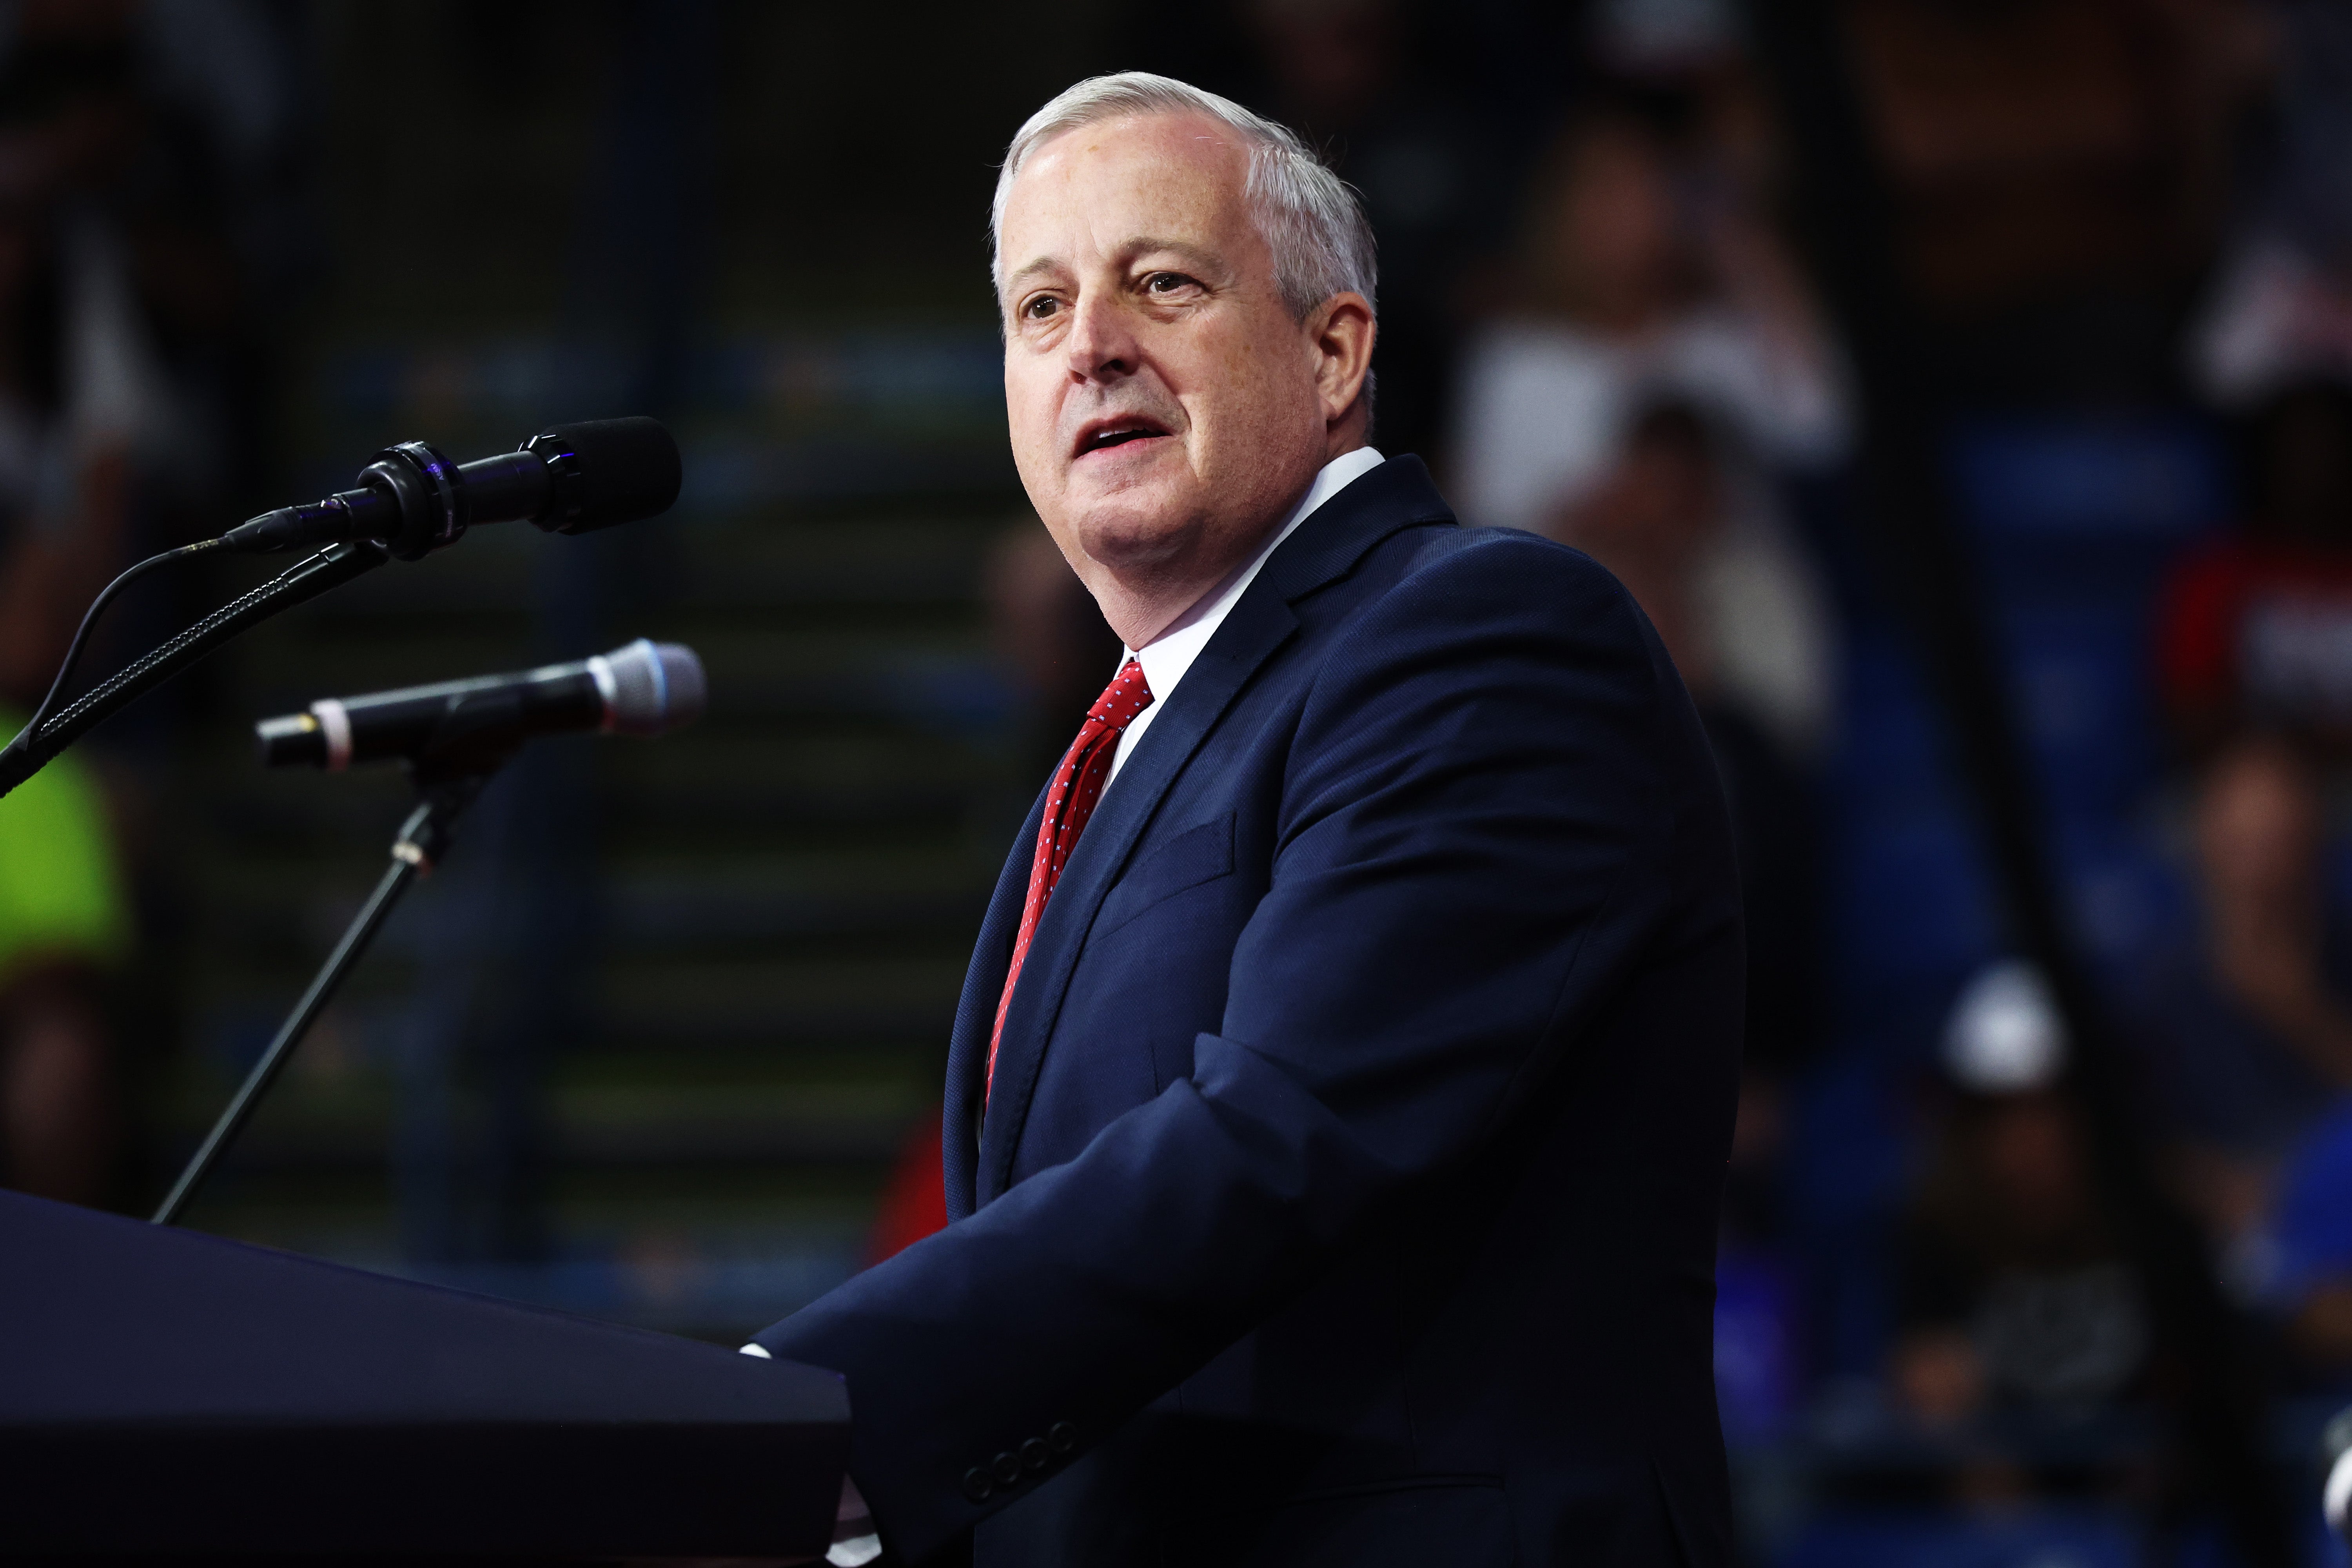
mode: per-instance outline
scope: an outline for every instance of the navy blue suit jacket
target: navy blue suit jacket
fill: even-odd
[[[1042,919],[1004,1026],[992,1096],[974,1138],[989,1034],[1019,917],[1043,797],[1017,840],[985,919],[951,1039],[945,1122],[949,1226],[758,1336],[773,1353],[844,1373],[854,1409],[852,1470],[895,1552],[916,1559],[971,1537],[981,1568],[1116,1568],[1156,1563],[1304,1568],[1724,1563],[1729,1510],[1710,1367],[1715,1220],[1735,1100],[1743,966],[1738,904],[1725,807],[1700,723],[1655,634],[1622,586],[1584,555],[1518,531],[1459,529],[1417,458],[1399,458],[1363,476],[1308,518],[1275,552],[1158,714],[1094,814]]]

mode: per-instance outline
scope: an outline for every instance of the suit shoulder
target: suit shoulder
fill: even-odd
[[[1630,647],[1654,640],[1646,618],[1630,594],[1604,566],[1582,552],[1517,529],[1455,525],[1415,530],[1391,542],[1392,556],[1376,595],[1377,611],[1400,616],[1470,616],[1486,623],[1523,617],[1528,625],[1547,626],[1583,643],[1596,638]]]
[[[1336,680],[1353,690],[1365,679],[1413,681],[1427,677],[1475,687],[1499,670],[1552,669],[1582,685],[1600,679],[1626,696],[1650,701],[1673,679],[1662,646],[1633,596],[1600,563],[1580,552],[1521,531],[1447,524],[1405,530],[1384,542],[1352,576],[1353,586],[1328,604],[1309,646],[1319,646],[1318,685]]]
[[[1613,575],[1585,552],[1525,531],[1507,527],[1458,525],[1448,528],[1424,530],[1412,541],[1413,553],[1407,579],[1431,572],[1507,584],[1532,578],[1550,588],[1574,583],[1593,593],[1623,593]]]

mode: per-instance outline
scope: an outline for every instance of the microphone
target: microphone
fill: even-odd
[[[545,531],[576,534],[660,514],[675,503],[683,476],[678,450],[669,432],[656,419],[634,416],[553,426],[510,453],[458,465],[425,442],[406,442],[385,449],[359,475],[359,487],[311,503],[269,510],[227,531],[212,548],[239,552],[268,552],[364,540],[377,541],[394,559],[414,560],[455,542],[472,525],[527,520]]]
[[[706,708],[706,679],[698,656],[683,645],[636,640],[611,653],[523,672],[457,680],[313,703],[303,712],[265,720],[256,725],[261,761],[270,767],[309,765],[337,772],[357,764],[393,759],[419,761],[459,742],[470,753],[501,758],[523,740],[542,735],[596,731],[651,739],[694,721]]]

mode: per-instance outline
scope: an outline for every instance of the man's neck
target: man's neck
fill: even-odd
[[[1129,649],[1140,649],[1185,626],[1260,557],[1299,511],[1329,464],[1367,444],[1359,438],[1340,449],[1329,452],[1307,481],[1263,529],[1251,535],[1245,547],[1225,551],[1213,576],[1197,568],[1174,581],[1143,585],[1138,592],[1115,580],[1097,587],[1094,592],[1107,619]]]

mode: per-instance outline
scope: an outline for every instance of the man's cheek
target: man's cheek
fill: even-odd
[[[1010,432],[1017,458],[1025,465],[1046,465],[1055,448],[1055,418],[1052,408],[1038,406],[1040,400],[1034,395],[1029,397],[1010,399],[1008,410]]]

